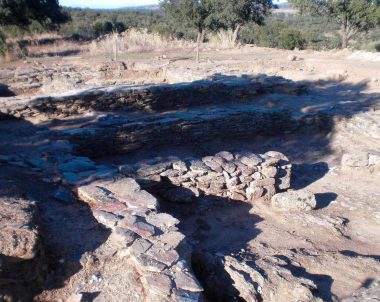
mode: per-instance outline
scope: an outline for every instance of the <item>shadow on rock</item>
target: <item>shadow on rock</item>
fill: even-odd
[[[293,265],[291,261],[288,257],[281,255],[274,256],[285,262],[285,265],[279,265],[285,268],[289,269],[293,276],[298,277],[304,278],[312,281],[316,284],[317,288],[313,294],[317,297],[321,298],[322,300],[327,302],[331,301],[335,301],[335,298],[331,290],[332,285],[334,281],[331,276],[327,275],[319,274],[312,274],[308,272],[305,268],[299,266]]]
[[[308,163],[302,164],[293,164],[292,171],[292,189],[302,189],[308,186],[318,180],[322,178],[328,173],[329,167],[327,163],[323,162],[317,162],[319,163],[309,164]]]
[[[179,227],[189,245],[192,266],[195,274],[205,290],[205,297],[211,301],[218,301],[222,302],[233,301],[245,301],[243,291],[226,270],[221,260],[222,255],[230,255],[237,254],[246,249],[249,242],[262,232],[255,225],[264,220],[259,216],[248,212],[253,208],[249,203],[216,196],[206,195],[196,196],[192,190],[176,186],[167,181],[151,181],[140,183],[143,188],[160,199],[160,204],[163,211],[169,213],[180,220]],[[168,201],[166,192],[177,188],[178,196],[170,198],[175,201]]]
[[[326,192],[328,193],[316,193],[315,196],[317,202],[317,206],[316,209],[320,209],[325,208],[329,206],[331,202],[335,201],[338,195],[336,193],[330,192]]]
[[[339,252],[345,256],[357,258],[361,257],[364,258],[369,258],[378,261],[380,261],[380,255],[368,255],[360,254],[356,252],[348,250],[343,250]]]
[[[0,82],[0,97],[8,97],[15,96],[15,93],[10,90],[8,86],[9,85],[1,84]]]

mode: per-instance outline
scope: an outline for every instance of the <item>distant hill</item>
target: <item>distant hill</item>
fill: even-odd
[[[159,9],[159,5],[157,4],[152,4],[154,5],[150,5],[134,6],[124,7],[116,9],[115,10],[146,10],[157,10]]]
[[[132,6],[127,7],[115,8],[111,8],[105,9],[107,8],[97,8],[77,7],[73,7],[65,6],[69,9],[85,10],[104,11],[136,11],[143,10],[141,11],[157,10],[159,9],[159,5],[158,4],[154,4],[152,5]]]

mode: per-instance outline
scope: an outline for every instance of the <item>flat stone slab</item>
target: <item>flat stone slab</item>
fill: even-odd
[[[135,180],[128,178],[122,178],[115,180],[102,180],[93,182],[87,185],[81,186],[78,187],[77,191],[79,198],[93,206],[98,207],[118,202],[124,203],[129,208],[143,208],[157,210],[158,208],[158,203],[157,199],[147,192],[140,189],[140,187]]]

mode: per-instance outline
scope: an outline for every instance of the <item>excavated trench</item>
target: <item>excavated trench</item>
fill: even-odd
[[[245,254],[246,244],[261,232],[256,226],[262,219],[250,212],[256,203],[268,203],[274,194],[292,188],[291,177],[292,166],[288,158],[281,153],[295,145],[304,142],[305,137],[313,138],[316,145],[325,144],[324,152],[328,152],[327,134],[333,131],[335,111],[323,110],[308,112],[269,104],[271,99],[301,99],[307,87],[303,84],[270,77],[260,80],[243,78],[206,81],[197,83],[176,85],[89,90],[73,95],[50,98],[38,98],[26,100],[16,100],[2,110],[2,114],[27,119],[47,117],[54,120],[41,123],[48,130],[43,134],[57,141],[69,141],[72,148],[72,154],[79,158],[88,157],[103,167],[117,167],[119,173],[136,180],[143,189],[154,195],[160,202],[160,211],[169,213],[180,221],[179,231],[185,235],[186,243],[179,247],[180,257],[190,262],[195,275],[201,283],[208,301],[263,301],[260,285],[249,273],[242,271],[241,277],[254,287],[246,293],[236,285],[235,275],[227,270],[225,257],[231,257],[237,261],[243,259],[255,267],[255,256]],[[80,168],[75,174],[70,171],[63,172],[63,180],[66,184],[78,186],[82,178],[90,176],[93,170],[82,172]],[[236,274],[239,270],[235,265],[230,264]]]
[[[264,153],[273,150],[282,150],[281,143],[288,137],[296,145],[308,137],[315,138],[314,144],[318,144],[333,128],[333,116],[325,111],[306,113],[292,112],[286,108],[279,109],[257,106],[254,101],[262,97],[269,98],[272,92],[296,98],[304,93],[305,87],[291,83],[267,85],[240,83],[230,89],[226,83],[216,85],[165,87],[142,96],[133,97],[133,105],[129,104],[127,110],[113,105],[118,114],[107,113],[97,119],[96,123],[77,129],[64,130],[59,134],[69,139],[75,147],[76,154],[89,157],[100,163],[115,165],[124,175],[136,179],[142,188],[158,198],[161,210],[180,220],[179,229],[186,237],[186,244],[180,248],[190,262],[194,273],[204,289],[204,298],[208,301],[264,301],[258,281],[247,272],[232,265],[233,274],[226,269],[226,256],[249,264],[251,268],[259,269],[255,263],[255,256],[245,251],[248,242],[261,232],[256,226],[263,218],[250,212],[255,202],[269,203],[275,193],[290,189],[291,165],[287,157],[278,152]],[[253,154],[254,149],[261,155]],[[240,281],[242,277],[246,283]],[[250,290],[244,288],[251,286]]]

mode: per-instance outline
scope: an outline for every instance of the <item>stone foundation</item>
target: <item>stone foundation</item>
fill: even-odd
[[[108,112],[113,111],[134,111],[157,112],[187,108],[206,105],[220,104],[230,102],[254,101],[254,97],[260,95],[268,93],[282,93],[298,95],[306,89],[304,84],[290,81],[280,77],[261,77],[259,78],[250,78],[216,79],[169,85],[131,86],[121,86],[108,88],[104,87],[84,90],[58,96],[23,98],[10,98],[0,101],[0,113],[8,114],[13,116],[25,118],[42,115],[63,115],[67,116],[81,113],[91,110]]]
[[[173,146],[186,144],[192,142],[199,143],[216,139],[250,139],[260,136],[275,136],[296,133],[313,133],[328,132],[331,128],[331,118],[326,114],[322,113],[299,116],[293,116],[288,110],[262,110],[249,106],[238,106],[231,108],[216,108],[212,110],[191,110],[187,112],[135,118],[131,118],[120,116],[106,116],[87,127],[70,130],[61,131],[57,134],[71,141],[75,147],[75,153],[92,157],[101,157],[109,155],[121,154],[143,149],[151,149],[156,147],[168,145]]]
[[[157,193],[168,201],[181,203],[192,202],[203,196],[227,198],[233,200],[253,202],[259,199],[268,201],[279,191],[290,189],[291,165],[286,156],[278,152],[272,151],[258,155],[249,152],[239,153],[233,153],[224,151],[212,156],[203,157],[201,160],[192,158],[184,160],[172,160],[149,165],[143,163],[132,166],[123,166],[119,167],[122,173],[134,177],[146,188],[151,192]]]

